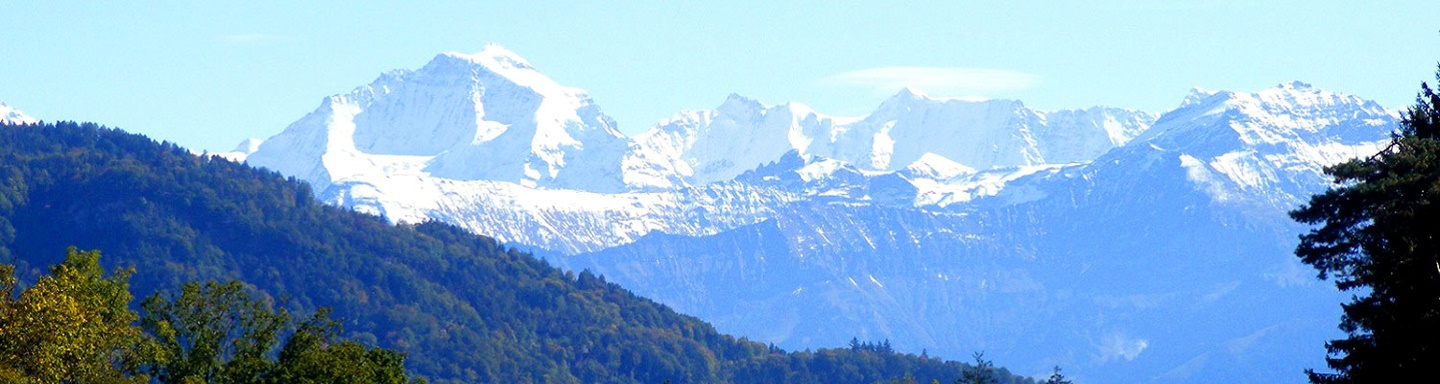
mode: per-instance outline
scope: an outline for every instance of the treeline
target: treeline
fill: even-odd
[[[180,290],[186,282],[240,280],[260,298],[281,303],[292,313],[315,313],[319,307],[331,307],[350,341],[405,353],[408,372],[435,382],[661,383],[734,382],[756,383],[881,382],[910,375],[922,382],[952,382],[972,365],[889,351],[842,348],[791,353],[717,332],[710,325],[633,294],[590,273],[562,271],[524,253],[443,223],[391,225],[380,218],[319,204],[305,183],[217,158],[196,156],[177,146],[93,124],[65,123],[0,127],[0,264],[12,264],[19,281],[38,281],[47,266],[60,264],[67,246],[104,250],[108,263],[136,268],[130,282],[137,295]],[[1028,382],[997,367],[1000,382]]]

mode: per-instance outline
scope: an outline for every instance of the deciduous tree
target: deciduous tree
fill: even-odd
[[[372,348],[340,339],[340,324],[330,318],[328,309],[322,309],[305,321],[296,323],[287,311],[273,308],[271,301],[254,296],[238,281],[220,283],[211,281],[204,284],[186,283],[177,295],[156,294],[145,300],[143,327],[157,337],[163,357],[146,368],[162,383],[218,382],[223,383],[347,383],[404,384],[408,381],[403,366],[404,355],[391,350]]]
[[[62,263],[51,268],[50,275],[41,277],[37,283],[16,296],[17,281],[13,265],[0,265],[0,381],[12,382],[59,383],[64,382],[99,383],[146,382],[145,377],[131,375],[147,350],[147,340],[134,324],[137,314],[128,307],[132,299],[128,281],[134,270],[118,268],[107,277],[99,263],[100,252],[96,251],[81,252],[71,247]]]

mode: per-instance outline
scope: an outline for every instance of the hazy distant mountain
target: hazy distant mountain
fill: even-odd
[[[331,318],[343,323],[345,339],[403,352],[408,373],[438,384],[481,383],[872,383],[910,376],[924,382],[954,380],[968,367],[960,363],[896,351],[883,342],[846,343],[789,353],[761,343],[716,332],[710,324],[634,294],[589,272],[567,272],[491,239],[440,222],[393,226],[379,218],[319,204],[303,182],[209,156],[198,157],[186,149],[90,123],[65,122],[41,125],[0,125],[0,260],[23,286],[33,284],[64,257],[67,247],[102,251],[104,267],[133,268],[126,288],[138,299],[162,292],[176,293],[182,284],[237,279],[258,297],[276,298],[275,304],[293,313],[313,313],[319,306],[334,309]],[[1035,382],[1001,370],[999,383],[1026,384]],[[210,319],[228,324],[239,319]]]
[[[1302,369],[1322,365],[1323,341],[1334,337],[1340,296],[1289,255],[1299,228],[1284,213],[1327,185],[1321,166],[1379,150],[1396,116],[1372,102],[1295,83],[1254,93],[1196,92],[1177,109],[1163,115],[1148,132],[1089,163],[951,171],[956,176],[919,179],[920,171],[873,175],[797,157],[740,177],[827,196],[794,202],[764,222],[709,236],[650,235],[633,243],[569,259],[571,268],[588,268],[638,292],[714,322],[719,328],[787,346],[820,345],[853,336],[890,339],[902,348],[958,357],[979,349],[1023,372],[1039,372],[1057,363],[1093,382],[1300,382]],[[827,178],[816,177],[814,169],[833,169]]]
[[[975,101],[930,98],[906,88],[880,105],[872,114],[859,118],[843,118],[821,115],[796,102],[773,107],[733,94],[717,110],[684,112],[633,138],[633,149],[627,160],[627,183],[647,187],[674,187],[722,182],[779,157],[789,151],[843,161],[866,171],[897,171],[925,157],[948,160],[979,169],[1008,166],[1087,161],[1127,141],[1152,124],[1155,116],[1139,111],[1105,108],[1047,112],[1025,108],[1020,102],[1007,100]]]
[[[247,161],[310,181],[323,201],[408,222],[437,219],[546,254],[555,264],[598,271],[632,290],[716,323],[719,328],[790,348],[830,345],[853,338],[888,339],[903,349],[962,357],[977,349],[1007,365],[1039,373],[1056,364],[1095,382],[1301,381],[1301,369],[1322,364],[1322,342],[1334,336],[1339,298],[1288,254],[1300,229],[1284,213],[1327,185],[1322,166],[1376,152],[1398,117],[1372,102],[1294,82],[1253,93],[1192,91],[1175,110],[1160,114],[1110,108],[1040,112],[1010,100],[972,101],[932,98],[905,89],[862,118],[826,116],[794,102],[771,107],[734,94],[713,111],[685,111],[629,139],[581,91],[556,85],[512,53],[492,46],[477,55],[444,54],[417,71],[395,71],[349,94],[328,97],[321,107],[260,146]]]
[[[249,156],[259,150],[259,146],[263,143],[263,140],[256,138],[249,138],[238,144],[235,148],[228,152],[210,153],[210,155],[218,156],[236,162],[245,162]]]
[[[252,155],[237,151],[223,154],[309,181],[325,201],[401,221],[444,220],[507,241],[567,253],[591,251],[628,243],[650,232],[697,235],[710,234],[765,220],[777,206],[800,197],[790,190],[732,183],[731,178],[792,151],[849,164],[864,172],[885,172],[917,167],[977,168],[945,157],[954,155],[983,167],[1083,161],[1130,139],[1154,120],[1149,113],[1114,109],[1043,112],[1029,109],[1014,101],[973,102],[930,98],[906,90],[863,119],[822,116],[797,103],[770,107],[734,94],[714,111],[684,112],[629,140],[618,135],[613,124],[581,91],[554,84],[513,53],[494,45],[475,55],[444,53],[418,71],[394,71],[348,94],[331,96],[316,110],[260,145]],[[982,154],[969,156],[971,148],[993,148]]]
[[[39,122],[38,120],[26,115],[20,110],[7,105],[3,102],[0,102],[0,124],[10,123],[11,124],[26,124]]]

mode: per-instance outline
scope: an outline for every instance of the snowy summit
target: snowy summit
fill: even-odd
[[[30,124],[37,123],[39,120],[26,115],[21,111],[9,106],[3,102],[0,102],[0,124]]]
[[[391,172],[397,169],[416,169],[434,177],[457,180],[485,180],[511,182],[531,187],[616,191],[620,189],[619,160],[626,150],[626,141],[614,127],[614,122],[600,111],[583,91],[558,85],[514,53],[493,44],[477,54],[443,53],[418,70],[392,71],[351,92],[326,98],[316,110],[265,142],[247,161],[303,178],[320,188],[357,175]]]
[[[477,54],[443,53],[419,69],[391,71],[352,91],[325,98],[312,112],[263,142],[248,141],[225,155],[308,181],[321,201],[400,222],[443,221],[545,254],[562,267],[595,270],[630,289],[759,340],[794,349],[842,343],[836,336],[900,340],[903,348],[965,356],[977,345],[1015,358],[1014,365],[1041,372],[1058,363],[1100,382],[1136,382],[1127,372],[1169,382],[1226,382],[1216,364],[1246,372],[1300,371],[1303,357],[1263,352],[1308,342],[1322,343],[1330,315],[1301,307],[1327,299],[1309,287],[1291,258],[1294,224],[1284,213],[1328,184],[1322,167],[1379,150],[1399,115],[1367,100],[1294,81],[1256,92],[1194,90],[1174,109],[1161,114],[1109,107],[1049,111],[1033,109],[1019,101],[936,98],[905,88],[862,117],[829,116],[797,103],[771,105],[732,93],[711,110],[681,112],[632,137],[625,137],[583,90],[557,84],[515,53],[493,44]],[[1220,323],[1193,316],[1196,304],[1213,313],[1250,313],[1255,316]],[[1038,332],[1027,322],[1072,324],[1074,333]]]

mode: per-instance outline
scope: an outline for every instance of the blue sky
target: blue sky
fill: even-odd
[[[631,135],[682,109],[712,109],[734,92],[771,104],[796,101],[833,115],[864,115],[900,86],[909,85],[935,96],[1013,98],[1044,110],[1104,105],[1162,112],[1177,105],[1191,87],[1252,91],[1295,79],[1378,101],[1390,107],[1408,105],[1421,81],[1431,81],[1440,53],[1440,8],[1430,1],[1067,1],[799,2],[608,2],[578,3],[541,1],[373,3],[369,2],[155,2],[131,4],[7,1],[0,10],[0,100],[39,118],[94,121],[199,149],[227,150],[247,137],[268,137],[315,108],[322,98],[371,82],[382,70],[417,68],[442,51],[478,52],[489,42],[507,47],[562,84],[585,89]]]

